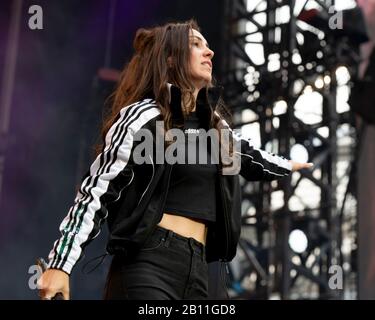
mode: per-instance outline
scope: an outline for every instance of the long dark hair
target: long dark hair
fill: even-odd
[[[195,104],[194,94],[194,86],[190,79],[190,55],[189,34],[192,29],[201,31],[195,19],[180,23],[169,23],[164,25],[148,29],[141,28],[137,30],[133,44],[135,52],[130,61],[123,70],[116,88],[110,98],[112,102],[112,106],[103,123],[102,132],[102,136],[103,142],[108,131],[115,121],[121,109],[126,106],[143,99],[146,95],[151,93],[161,111],[164,121],[166,131],[172,127],[171,112],[169,106],[169,94],[167,85],[167,81],[180,89],[184,97],[186,97],[187,104],[182,104],[182,110],[184,117],[188,114]],[[221,126],[218,116],[213,113],[210,120],[210,127],[220,130]],[[224,110],[224,116],[228,118],[229,112],[221,102],[219,109]],[[101,150],[103,145],[101,144],[96,147],[97,155]],[[214,85],[212,82],[206,85],[206,90]]]

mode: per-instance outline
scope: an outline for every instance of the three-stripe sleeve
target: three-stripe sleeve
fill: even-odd
[[[291,163],[285,158],[281,156],[269,153],[263,150],[256,148],[252,143],[250,139],[246,139],[239,134],[232,130],[226,122],[222,120],[223,124],[230,132],[233,138],[235,152],[240,158],[241,163],[240,174],[246,179],[250,181],[267,180],[272,180],[279,179],[288,175],[291,173],[292,167]]]
[[[111,185],[117,176],[127,168],[131,154],[134,141],[134,134],[143,127],[146,123],[160,114],[160,111],[152,99],[146,99],[142,101],[126,107],[121,110],[117,120],[109,130],[105,138],[105,144],[103,150],[96,158],[90,167],[89,173],[83,178],[80,188],[75,197],[74,203],[60,225],[61,237],[55,241],[54,245],[48,256],[49,260],[48,267],[53,268],[60,269],[69,274],[74,266],[81,256],[83,248],[94,238],[99,234],[101,225],[107,217],[108,212],[102,200],[106,198],[106,202],[117,199],[119,195]]]

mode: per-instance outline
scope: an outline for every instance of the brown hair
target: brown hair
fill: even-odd
[[[133,44],[135,52],[129,63],[125,67],[122,72],[116,89],[109,98],[112,102],[112,106],[107,116],[105,117],[102,129],[102,134],[103,142],[108,131],[115,121],[121,109],[126,106],[144,99],[146,95],[151,94],[161,111],[165,124],[165,131],[169,130],[172,126],[171,112],[169,106],[169,94],[167,85],[167,81],[180,89],[184,97],[186,97],[187,104],[182,104],[184,117],[188,114],[195,104],[195,100],[193,94],[194,90],[194,86],[190,79],[190,47],[189,36],[191,29],[201,31],[195,19],[180,23],[169,23],[165,25],[147,29],[142,28],[137,30]],[[214,127],[220,130],[220,119],[213,112],[210,121],[210,127]],[[224,114],[230,115],[228,111],[221,102],[220,107],[224,110]],[[97,155],[101,150],[103,145],[99,145],[96,149]],[[207,85],[206,90],[214,85],[211,83]]]

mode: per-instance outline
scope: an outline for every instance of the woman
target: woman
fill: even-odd
[[[110,232],[107,248],[108,253],[114,256],[108,276],[105,297],[109,299],[199,299],[207,297],[208,273],[207,263],[213,261],[229,261],[234,257],[240,232],[240,195],[239,174],[250,180],[271,180],[288,175],[290,171],[310,167],[310,164],[295,163],[252,147],[249,141],[232,132],[224,118],[226,113],[221,101],[218,89],[212,85],[212,59],[214,55],[194,20],[183,23],[169,24],[151,29],[138,29],[134,42],[135,53],[128,66],[124,70],[114,97],[112,111],[103,127],[104,145],[83,180],[72,208],[60,226],[61,238],[56,241],[49,257],[49,267],[39,280],[41,298],[50,299],[60,291],[65,299],[69,299],[69,275],[73,267],[81,256],[83,248],[98,235],[102,223],[107,220]],[[220,143],[220,158],[217,163],[210,156],[218,153],[214,145],[196,144],[197,133],[212,130],[218,134],[211,139]],[[176,148],[168,133],[175,132],[174,138],[180,137],[177,129],[187,139]],[[181,146],[188,147],[177,163],[173,163],[173,158]],[[198,157],[208,156],[211,161],[190,163]],[[167,143],[160,147],[158,140],[160,133]],[[234,156],[232,163],[223,160],[225,151],[228,159]],[[165,151],[161,159],[157,152],[161,150]],[[225,129],[231,139],[225,139]],[[164,125],[160,132],[160,122]]]

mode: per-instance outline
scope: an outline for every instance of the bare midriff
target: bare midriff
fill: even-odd
[[[185,237],[191,237],[205,245],[206,241],[207,232],[207,228],[205,224],[202,220],[195,219],[167,213],[163,213],[162,218],[158,224],[160,226],[166,229],[172,230],[174,232]]]

